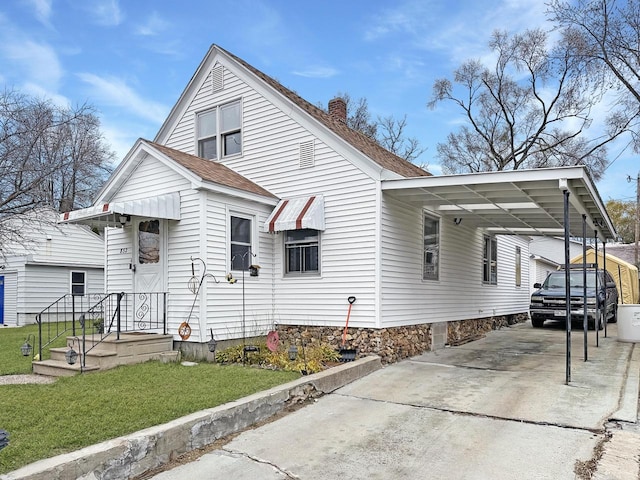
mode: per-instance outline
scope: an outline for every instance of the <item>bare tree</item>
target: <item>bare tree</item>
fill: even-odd
[[[437,151],[445,172],[454,173],[493,171],[583,164],[588,166],[595,179],[601,176],[607,163],[606,145],[623,131],[619,129],[610,131],[596,139],[587,138],[585,131],[591,123],[591,109],[599,99],[584,81],[580,64],[567,52],[565,43],[549,49],[547,33],[536,28],[514,36],[500,31],[494,32],[489,45],[495,55],[495,64],[490,69],[478,60],[468,60],[454,72],[454,81],[439,78],[433,85],[433,94],[428,106],[433,109],[441,101],[449,101],[460,107],[468,123],[447,137],[447,143],[437,145]]]
[[[377,140],[379,144],[388,150],[410,162],[414,162],[426,149],[421,147],[419,141],[413,137],[407,138],[404,134],[406,123],[406,115],[400,120],[396,120],[393,116],[383,117],[378,117],[377,122]],[[420,168],[426,168],[427,164],[422,164]]]
[[[585,72],[603,93],[608,91],[613,112],[608,119],[611,128],[616,129],[625,128],[631,133],[634,150],[640,153],[640,138],[638,130],[640,117],[640,0],[579,0],[570,2],[553,0],[549,3],[549,16],[562,28],[563,40],[569,53],[583,66]]]
[[[352,129],[360,132],[394,154],[410,162],[414,162],[426,149],[421,147],[417,138],[405,136],[406,120],[406,115],[400,120],[396,120],[393,116],[383,117],[378,117],[376,121],[372,121],[367,99],[362,97],[355,102],[348,93],[339,92],[334,96],[344,99],[347,109],[347,125]],[[426,165],[421,165],[421,168],[426,168]]]
[[[31,223],[34,217],[33,213],[45,207],[61,210],[68,210],[87,205],[110,171],[114,155],[105,144],[99,129],[99,121],[92,108],[86,105],[76,108],[60,108],[47,100],[37,99],[12,91],[0,92],[0,246],[10,242],[23,242],[21,220],[28,218]],[[43,215],[43,222],[51,222],[51,215]]]

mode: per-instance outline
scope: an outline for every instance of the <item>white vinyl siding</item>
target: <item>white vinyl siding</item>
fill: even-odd
[[[5,274],[10,281],[5,285],[5,295],[9,297],[10,306],[11,312],[12,324],[34,323],[36,315],[43,309],[56,301],[61,297],[70,293],[70,281],[71,271],[85,271],[86,293],[100,293],[104,291],[104,240],[84,226],[60,224],[30,229],[28,224],[25,228],[25,236],[31,240],[25,244],[9,246],[11,252],[3,259],[6,265]]]
[[[71,271],[77,271],[71,268],[42,265],[27,265],[19,280],[18,291],[18,316],[21,324],[28,323],[34,323],[36,315],[63,296],[70,294],[70,281]],[[91,293],[104,293],[104,277],[102,268],[92,269],[86,268],[86,292],[87,298],[79,300],[85,307]]]
[[[17,280],[18,276],[17,272],[3,272],[4,280],[4,325],[17,325],[17,287],[18,289]]]
[[[529,304],[529,289],[515,287],[515,268],[500,268],[498,272],[498,286],[483,285],[479,280],[482,276],[483,232],[464,224],[455,225],[452,218],[443,217],[440,223],[440,273],[438,281],[422,281],[422,254],[423,250],[422,209],[383,197],[382,241],[382,311],[383,327],[461,320],[526,312]],[[521,237],[497,236],[499,265],[515,265],[515,246],[520,246],[523,255],[528,256],[528,242]],[[522,279],[528,278],[528,266],[525,261],[522,266]]]
[[[245,300],[256,306],[260,300],[274,309],[269,313],[271,323],[332,325],[337,327],[344,325],[350,294],[358,298],[352,309],[350,324],[355,327],[375,327],[376,277],[376,225],[378,213],[376,209],[376,182],[318,138],[314,138],[314,165],[300,169],[300,144],[309,141],[313,134],[287,112],[281,111],[227,68],[224,90],[212,93],[210,77],[204,80],[166,141],[166,146],[195,154],[194,121],[198,112],[242,97],[243,133],[242,157],[222,158],[221,162],[281,198],[305,195],[322,194],[325,201],[325,229],[321,234],[321,275],[297,277],[284,276],[283,234],[259,234],[260,275],[247,281],[247,286],[255,286]],[[207,230],[207,245],[217,251],[213,241],[224,219],[209,200]],[[218,310],[209,302],[209,312],[216,317],[235,316],[241,309],[241,302],[235,297],[233,305],[223,306],[223,311]],[[240,285],[218,284],[210,288],[210,297],[220,298],[221,292],[238,292]],[[259,230],[273,208],[264,208],[264,217],[258,217]],[[264,314],[256,311],[254,317],[258,325],[265,324]],[[217,325],[213,332],[226,337],[225,327]],[[274,256],[262,256],[263,248],[275,249]],[[269,279],[270,271],[274,274],[273,283]]]

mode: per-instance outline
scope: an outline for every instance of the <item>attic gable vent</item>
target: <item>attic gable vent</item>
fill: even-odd
[[[212,89],[214,92],[224,89],[224,66],[217,64],[212,68]]]
[[[299,162],[300,168],[313,167],[315,162],[314,155],[314,144],[313,140],[300,143],[300,160]]]

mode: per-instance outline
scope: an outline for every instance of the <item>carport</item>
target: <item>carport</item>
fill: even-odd
[[[595,238],[595,249],[599,240],[604,247],[605,241],[618,237],[591,177],[584,166],[565,167],[480,173],[383,180],[382,187],[384,194],[410,204],[427,208],[458,223],[462,222],[493,234],[535,236],[565,236],[565,265],[570,264],[569,237],[583,238],[583,252],[586,252],[587,238]],[[566,383],[571,381],[571,322],[567,320]],[[584,354],[587,361],[587,326],[585,313],[584,332]],[[567,318],[570,318],[570,295],[567,275]],[[598,343],[598,330],[596,326],[596,346]]]

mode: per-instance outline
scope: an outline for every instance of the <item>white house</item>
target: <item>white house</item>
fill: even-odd
[[[24,230],[25,241],[21,243],[12,243],[4,245],[0,261],[0,325],[13,326],[35,323],[37,314],[66,295],[72,301],[71,297],[75,295],[79,307],[88,304],[90,294],[104,292],[104,241],[86,226],[33,221],[25,223]],[[51,212],[40,212],[39,215],[51,215]]]
[[[536,283],[542,283],[550,272],[558,269],[558,267],[565,264],[565,251],[564,238],[554,237],[533,237],[529,245],[530,255],[529,261],[530,281],[530,291],[534,291],[533,285]],[[582,243],[574,240],[569,240],[569,258],[571,259],[583,253],[583,247]]]
[[[211,336],[218,340],[243,338],[278,329],[282,339],[302,330],[308,338],[322,338],[337,345],[349,312],[349,346],[395,359],[474,334],[478,330],[527,318],[529,298],[529,235],[559,234],[564,229],[562,206],[567,203],[572,222],[582,217],[605,238],[614,230],[587,172],[581,167],[523,172],[501,172],[436,177],[387,151],[346,125],[346,107],[339,98],[330,102],[329,113],[319,109],[242,60],[214,45],[208,52],[153,141],[139,139],[99,193],[93,207],[64,214],[60,221],[106,225],[106,292],[167,292],[166,315],[168,331],[184,345],[204,346]],[[348,296],[357,298],[349,310]]]

